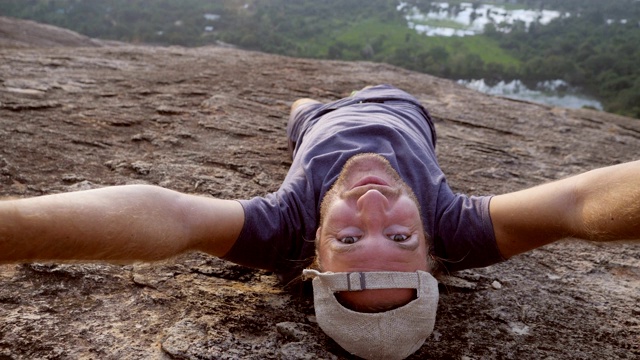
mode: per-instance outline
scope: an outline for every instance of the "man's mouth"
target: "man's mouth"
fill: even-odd
[[[368,185],[375,185],[390,186],[388,182],[387,182],[381,178],[376,176],[366,176],[354,184],[351,189],[353,189],[357,187]]]

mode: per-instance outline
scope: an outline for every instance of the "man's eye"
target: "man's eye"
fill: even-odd
[[[358,241],[359,238],[355,236],[348,236],[340,238],[337,240],[345,244],[352,244]]]
[[[390,236],[390,239],[396,242],[401,242],[406,241],[409,237],[408,235],[400,234],[394,234]]]

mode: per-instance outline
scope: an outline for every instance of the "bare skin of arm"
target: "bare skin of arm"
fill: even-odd
[[[143,185],[130,185],[44,196],[25,199],[0,201],[0,263],[38,261],[63,261],[86,260],[117,262],[152,261],[171,257],[187,251],[204,251],[216,256],[222,256],[230,250],[242,228],[244,220],[244,211],[237,201],[216,199],[184,194],[159,187]]]
[[[499,249],[505,258],[524,252],[564,238],[574,238],[593,241],[601,241],[640,240],[640,160],[590,171],[582,174],[521,191],[493,197],[490,204],[490,212]]]

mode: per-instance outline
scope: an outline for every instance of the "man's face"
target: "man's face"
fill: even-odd
[[[339,178],[323,200],[321,206],[321,222],[316,235],[319,262],[323,271],[344,272],[373,271],[397,271],[410,272],[421,270],[429,271],[427,260],[427,245],[421,220],[419,208],[412,191],[401,179],[385,158],[375,154],[360,154],[350,159],[345,165]],[[404,304],[414,297],[414,291],[407,289],[392,289],[341,293],[342,298],[358,309],[373,311]]]

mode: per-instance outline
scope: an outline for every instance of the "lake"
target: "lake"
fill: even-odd
[[[458,83],[475,90],[488,94],[529,101],[555,106],[569,108],[576,108],[591,107],[599,110],[603,110],[603,106],[599,101],[580,93],[578,89],[572,88],[565,82],[561,80],[547,81],[538,84],[535,89],[530,89],[520,81],[516,80],[509,82],[500,82],[493,86],[486,84],[484,80],[459,80]]]
[[[489,4],[483,4],[461,3],[457,6],[446,2],[433,2],[431,11],[425,14],[415,7],[410,7],[405,3],[400,3],[398,10],[404,12],[408,26],[417,32],[429,36],[470,36],[482,33],[487,24],[494,24],[499,31],[509,31],[512,25],[517,22],[524,22],[527,27],[532,23],[536,22],[544,25],[561,16],[562,12],[547,10],[537,10],[525,9],[509,10],[502,6]]]
[[[458,5],[445,2],[431,2],[431,11],[423,14],[417,7],[410,7],[405,3],[400,3],[397,9],[403,12],[407,21],[407,25],[418,33],[428,36],[471,36],[481,34],[487,24],[495,24],[497,31],[509,31],[516,22],[523,22],[527,28],[533,23],[547,24],[553,20],[562,16],[571,16],[557,11],[546,10],[518,9],[510,10],[501,5],[462,3]],[[547,81],[537,85],[535,89],[530,89],[520,81],[502,82],[492,86],[481,79],[477,80],[461,80],[457,82],[470,88],[484,93],[568,108],[576,108],[589,107],[602,110],[602,104],[598,101],[583,94],[579,90],[560,80]]]

